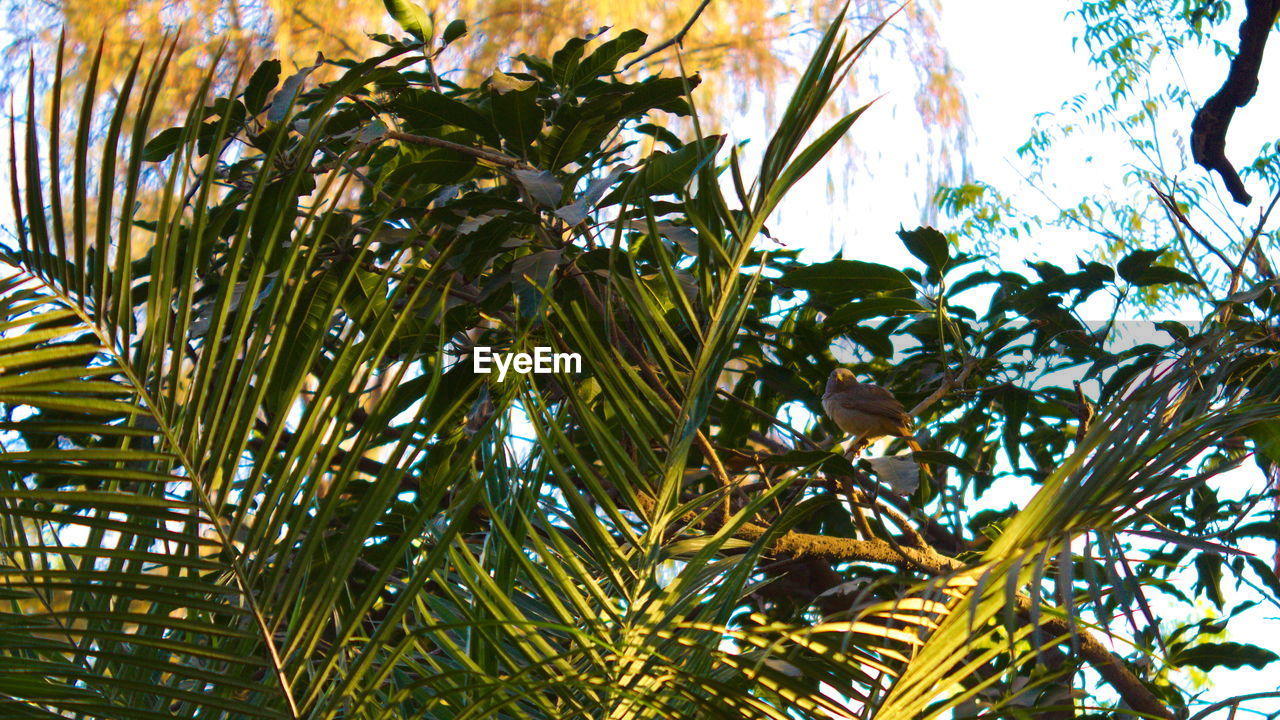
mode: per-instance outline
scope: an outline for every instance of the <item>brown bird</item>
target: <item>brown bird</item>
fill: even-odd
[[[869,443],[881,437],[890,436],[903,438],[913,451],[922,451],[921,447],[912,434],[911,421],[903,406],[890,391],[873,384],[859,383],[852,372],[845,368],[837,368],[830,374],[823,397],[823,407],[828,416],[845,432],[858,438],[853,451],[858,452]]]

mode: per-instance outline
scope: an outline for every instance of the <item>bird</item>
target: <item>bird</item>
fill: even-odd
[[[837,425],[841,430],[852,435],[857,439],[854,451],[859,451],[872,441],[882,437],[890,436],[904,439],[914,452],[923,451],[912,432],[911,421],[903,406],[890,391],[873,384],[858,382],[853,372],[841,366],[833,370],[828,379],[822,401],[824,411]]]

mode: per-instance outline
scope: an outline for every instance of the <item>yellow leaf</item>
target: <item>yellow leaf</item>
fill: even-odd
[[[490,80],[492,88],[500,94],[505,94],[512,91],[521,91],[527,89],[535,83],[530,80],[523,80],[499,71],[495,71]]]

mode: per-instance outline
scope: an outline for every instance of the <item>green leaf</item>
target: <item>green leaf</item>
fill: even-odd
[[[532,88],[536,85],[536,81],[531,79],[517,77],[503,72],[499,70],[494,72],[490,79],[489,85],[492,90],[499,94],[503,94],[511,92],[520,92]]]
[[[445,150],[437,152],[423,153],[421,159],[401,164],[385,177],[384,182],[389,186],[386,191],[394,194],[394,189],[404,185],[445,185],[459,181],[473,169],[476,163],[474,158]]]
[[[403,29],[419,41],[426,42],[432,31],[430,17],[422,8],[408,0],[384,0],[384,5],[388,12],[397,23]]]
[[[317,52],[317,61],[310,66],[302,68],[296,73],[288,78],[273,98],[267,113],[268,120],[273,123],[278,123],[283,121],[288,117],[293,105],[301,91],[303,83],[308,76],[323,64],[323,56]]]
[[[765,464],[793,468],[817,468],[837,476],[852,476],[858,471],[847,459],[840,455],[828,451],[812,450],[792,450],[787,452],[771,455],[765,460]]]
[[[455,19],[448,24],[442,34],[441,39],[442,46],[447,46],[468,32],[466,22],[461,19]]]
[[[709,136],[689,144],[672,153],[656,152],[647,159],[643,168],[639,171],[637,182],[651,195],[679,194],[700,168],[713,158],[724,140],[724,136]]]
[[[942,450],[927,450],[912,452],[912,457],[917,460],[932,465],[942,465],[955,468],[969,475],[977,474],[975,468],[966,460],[948,451]]]
[[[1142,275],[1163,252],[1162,250],[1146,250],[1141,249],[1131,252],[1118,262],[1116,270],[1121,277],[1130,282],[1137,282]]]
[[[647,38],[647,34],[637,29],[632,29],[622,33],[617,37],[600,44],[593,52],[580,62],[573,75],[572,84],[576,86],[594,78],[614,73],[619,60],[623,57],[634,52],[643,46]]]
[[[1169,658],[1169,664],[1178,667],[1190,665],[1204,671],[1209,671],[1216,667],[1226,667],[1232,669],[1237,669],[1246,665],[1259,669],[1280,658],[1275,652],[1254,645],[1235,642],[1209,642],[1199,644],[1193,647],[1174,651]]]
[[[776,178],[767,178],[767,191],[761,196],[756,210],[757,214],[766,215],[773,210],[786,192],[810,171],[825,157],[839,140],[843,138],[853,124],[871,104],[861,107],[837,121],[834,125],[796,155],[794,159],[783,168]],[[766,180],[762,175],[762,181]]]
[[[940,282],[950,263],[950,250],[948,241],[942,233],[931,227],[921,227],[908,231],[901,228],[897,233],[907,250],[915,257],[925,264],[929,271],[928,276],[931,282],[936,283]]]
[[[392,110],[406,121],[406,129],[412,132],[423,133],[448,125],[459,127],[475,133],[490,143],[497,144],[498,133],[494,125],[479,112],[465,103],[432,90],[409,90],[401,93],[391,104]]]
[[[627,93],[618,110],[618,119],[636,117],[656,109],[682,116],[691,115],[691,109],[685,98],[686,91],[696,88],[701,82],[701,77],[695,74],[687,78],[673,77],[654,77],[632,85],[625,85]]]
[[[555,207],[559,205],[564,191],[563,183],[552,173],[540,170],[516,169],[512,174],[529,195],[537,202],[544,207]]]
[[[1201,552],[1194,558],[1194,563],[1197,573],[1196,588],[1202,591],[1217,608],[1221,608],[1225,600],[1222,591],[1223,569],[1223,557],[1216,553]]]
[[[281,62],[275,59],[265,61],[259,65],[250,78],[243,95],[243,103],[251,115],[256,115],[264,109],[270,93],[277,86],[281,72]]]
[[[874,356],[878,358],[892,358],[895,353],[893,342],[889,332],[881,329],[858,325],[842,328],[842,334],[850,340],[868,350]]]
[[[1250,425],[1244,430],[1244,434],[1254,442],[1257,452],[1264,456],[1273,463],[1280,464],[1280,420],[1261,420]]]
[[[490,98],[493,124],[512,152],[522,155],[542,131],[545,117],[542,107],[538,103],[538,85],[531,81],[520,81],[526,84],[525,88],[500,91],[495,83],[491,88]]]
[[[914,290],[911,281],[900,271],[894,268],[874,263],[842,259],[810,265],[797,267],[784,273],[779,281],[782,285],[819,294],[833,302],[845,301],[872,293],[908,291]]]
[[[576,71],[579,62],[584,52],[587,38],[572,38],[561,49],[554,53],[551,64],[552,78],[559,86],[568,86]]]
[[[901,297],[874,297],[863,299],[857,299],[843,305],[827,315],[826,322],[837,327],[875,317],[886,317],[908,315],[923,312],[928,312],[928,308],[914,299]]]
[[[1185,272],[1172,267],[1154,265],[1147,268],[1132,282],[1139,287],[1144,287],[1153,285],[1178,283],[1183,284],[1196,285],[1200,284],[1197,279]]]
[[[141,157],[144,161],[153,162],[162,162],[175,152],[181,143],[184,127],[172,127],[161,132],[145,144]]]
[[[577,107],[563,107],[554,114],[551,126],[538,140],[544,166],[551,170],[557,170],[596,150],[609,135],[614,126],[609,120],[613,110],[597,105],[588,104]],[[616,108],[621,102],[615,98],[611,103]]]

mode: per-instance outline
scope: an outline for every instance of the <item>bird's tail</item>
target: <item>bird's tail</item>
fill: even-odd
[[[923,452],[923,448],[913,435],[907,435],[903,437],[913,453],[918,453]],[[932,478],[932,473],[927,464],[920,459],[914,459],[920,470],[923,477]]]

